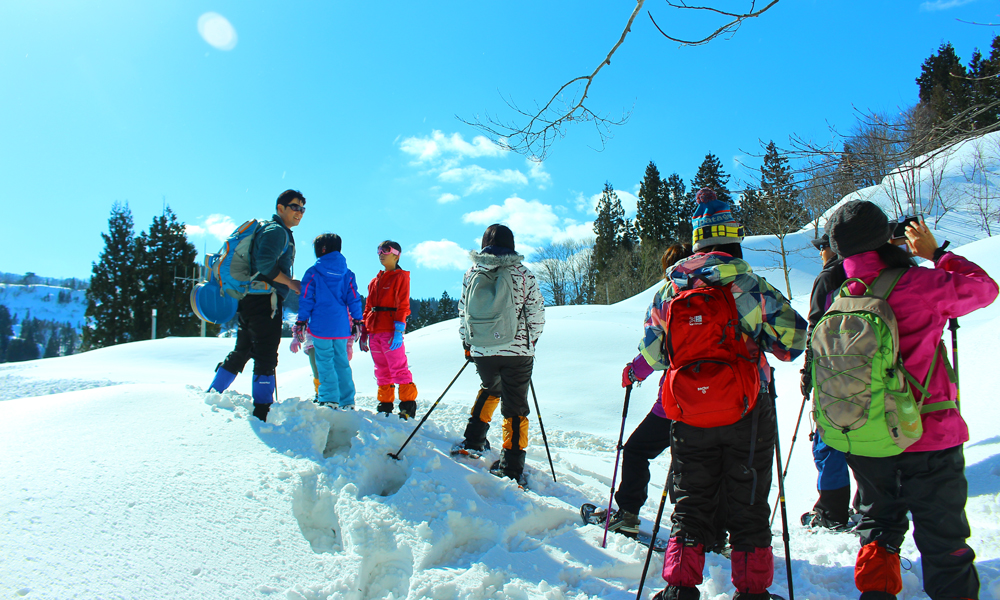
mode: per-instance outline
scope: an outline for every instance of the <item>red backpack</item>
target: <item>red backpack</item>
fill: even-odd
[[[756,361],[751,357],[746,335],[741,331],[734,297],[729,284],[724,286],[711,285],[683,290],[673,298],[667,307],[665,349],[670,365],[662,384],[661,401],[667,417],[693,426],[707,428],[733,424],[754,408],[760,389],[760,377]]]

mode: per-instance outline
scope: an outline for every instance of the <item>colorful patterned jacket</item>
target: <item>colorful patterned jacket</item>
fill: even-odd
[[[653,370],[665,370],[670,367],[664,352],[665,324],[668,303],[681,289],[706,285],[691,275],[699,275],[711,282],[723,285],[731,283],[742,330],[746,336],[751,356],[758,356],[762,390],[770,380],[770,369],[762,350],[773,354],[779,361],[792,361],[805,350],[807,323],[781,294],[761,277],[753,273],[748,262],[721,252],[697,253],[676,265],[667,272],[667,280],[656,293],[646,315],[643,339],[639,346],[641,355]]]

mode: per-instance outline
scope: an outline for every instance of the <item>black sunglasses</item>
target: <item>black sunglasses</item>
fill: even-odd
[[[299,213],[303,213],[306,211],[306,207],[302,205],[290,204],[285,205],[286,208]]]

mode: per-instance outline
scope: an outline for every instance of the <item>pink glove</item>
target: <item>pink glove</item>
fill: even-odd
[[[359,342],[359,347],[361,351],[366,352],[370,352],[369,341],[369,335],[366,333],[362,333]]]
[[[293,337],[301,344],[305,342],[305,336],[306,322],[302,321],[297,321],[292,328]]]
[[[301,349],[301,344],[297,337],[293,337],[292,341],[290,345],[290,349],[292,353],[296,353]]]
[[[631,362],[625,366],[625,367],[622,373],[622,387],[626,388],[631,386],[638,381],[639,381],[635,374]]]

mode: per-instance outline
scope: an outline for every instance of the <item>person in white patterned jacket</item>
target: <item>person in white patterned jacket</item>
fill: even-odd
[[[499,403],[503,419],[503,451],[490,470],[496,475],[516,480],[522,487],[526,484],[523,473],[528,435],[528,393],[536,344],[544,328],[544,301],[532,272],[522,264],[524,257],[515,252],[514,235],[508,227],[495,223],[486,229],[482,239],[482,250],[469,253],[474,265],[464,275],[463,292],[458,304],[460,331],[467,357],[475,362],[482,384],[471,412],[463,440],[452,449],[452,454],[478,455],[489,449],[487,434],[492,415]],[[517,320],[516,331],[511,342],[496,345],[466,344],[466,293],[476,273],[497,269],[509,269]]]

